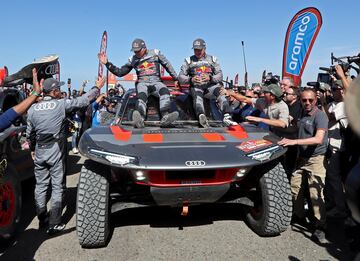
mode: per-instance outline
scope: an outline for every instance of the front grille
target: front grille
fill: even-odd
[[[215,177],[215,171],[213,170],[204,170],[200,171],[168,171],[165,173],[167,181],[168,180],[186,180],[211,179]]]

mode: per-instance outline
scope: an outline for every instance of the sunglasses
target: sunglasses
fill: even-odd
[[[303,103],[307,103],[305,102],[309,101],[309,103],[313,103],[314,99],[301,99]]]

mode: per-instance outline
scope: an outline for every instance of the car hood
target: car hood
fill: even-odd
[[[137,129],[127,126],[105,126],[89,129],[83,134],[79,144],[81,154],[91,159],[105,164],[134,169],[155,169],[159,170],[176,169],[199,169],[228,168],[252,166],[264,163],[279,157],[287,150],[277,145],[278,137],[266,131],[254,127],[237,125],[238,126],[210,128],[206,129],[200,128],[151,128]]]

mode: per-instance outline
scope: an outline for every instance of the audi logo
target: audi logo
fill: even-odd
[[[58,68],[57,64],[50,64],[52,65],[48,65],[45,70],[45,74],[49,75],[53,75],[57,73],[58,73]]]
[[[187,167],[198,167],[205,166],[206,164],[206,162],[202,160],[196,160],[198,161],[194,160],[196,161],[186,161],[185,164]]]
[[[34,110],[37,111],[52,110],[56,107],[56,103],[54,102],[42,102],[44,103],[39,103],[35,105]]]

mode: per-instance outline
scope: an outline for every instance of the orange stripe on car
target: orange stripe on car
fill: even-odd
[[[163,134],[143,134],[143,138],[144,142],[155,142],[162,143],[163,141]]]
[[[233,126],[229,126],[227,132],[234,137],[238,139],[243,139],[248,138],[248,135],[244,128],[240,125],[231,125]]]
[[[116,126],[112,126],[110,127],[115,139],[118,140],[122,141],[126,141],[130,140],[131,136],[132,136],[132,132],[121,128],[122,127]]]
[[[226,139],[221,135],[217,133],[204,133],[203,132],[202,137],[205,139],[210,142],[223,141]]]

